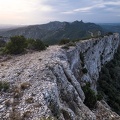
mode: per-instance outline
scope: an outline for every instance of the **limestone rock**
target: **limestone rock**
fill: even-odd
[[[99,110],[103,111],[110,112],[102,103],[98,103],[98,109],[95,113],[83,104],[85,97],[82,87],[86,82],[90,82],[92,86],[92,89],[96,90],[96,82],[99,77],[99,73],[103,64],[104,64],[112,59],[118,47],[119,43],[119,36],[116,32],[116,34],[102,38],[99,38],[87,40],[76,43],[76,46],[71,47],[67,50],[61,48],[61,46],[50,46],[47,50],[40,52],[29,53],[24,55],[18,56],[12,56],[12,58],[6,61],[2,61],[1,64],[4,64],[0,68],[0,79],[3,81],[8,81],[10,84],[10,91],[5,93],[6,92],[1,92],[1,96],[0,100],[1,104],[0,109],[0,118],[10,119],[9,117],[13,115],[22,119],[33,120],[40,119],[46,117],[53,117],[59,120],[101,120],[105,117],[103,115],[102,118],[98,119],[98,116],[102,114]],[[11,105],[7,109],[4,103],[5,100],[10,100]],[[113,114],[105,114],[108,115],[112,115],[114,118],[119,119],[119,115],[111,113]],[[27,87],[25,87],[24,83],[28,83],[30,85]],[[83,73],[83,69],[87,69],[87,73]],[[33,102],[25,102],[30,99]],[[83,60],[80,55],[80,54],[83,54]],[[101,105],[103,109],[99,109]]]

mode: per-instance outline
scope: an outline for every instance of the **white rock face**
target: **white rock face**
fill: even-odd
[[[60,120],[96,120],[96,114],[92,112],[89,108],[85,106],[83,102],[85,98],[84,93],[82,90],[81,86],[87,82],[91,83],[93,89],[96,90],[96,84],[102,65],[109,61],[113,58],[114,54],[117,50],[119,43],[119,34],[115,34],[110,36],[99,39],[88,40],[76,43],[77,46],[71,47],[67,50],[61,48],[61,46],[51,46],[46,50],[42,52],[38,52],[30,53],[24,55],[18,56],[14,56],[8,61],[1,62],[0,73],[0,78],[2,81],[6,81],[10,82],[11,88],[10,92],[1,93],[0,104],[1,102],[0,109],[0,116],[1,120],[8,119],[13,116],[18,116],[22,119],[31,120],[37,120],[44,117],[50,117],[54,116]],[[85,67],[87,69],[87,73],[83,73],[82,71]],[[9,101],[9,106],[6,102],[4,101]],[[83,55],[83,59],[81,59],[81,54]],[[27,83],[27,88],[26,86]]]
[[[85,81],[92,83],[94,91],[95,89],[96,91],[96,82],[99,76],[99,71],[100,73],[101,68],[104,64],[112,59],[113,59],[114,54],[117,50],[119,43],[119,35],[117,34],[112,35],[108,37],[106,36],[103,38],[87,40],[79,43],[77,43],[77,47],[74,48],[69,50],[67,53],[68,58],[70,62],[70,65],[71,69],[78,81],[82,82]],[[81,53],[82,53],[84,57],[84,66],[87,69],[88,73],[86,74],[81,75],[79,70],[82,68],[80,64],[81,64],[80,52]]]

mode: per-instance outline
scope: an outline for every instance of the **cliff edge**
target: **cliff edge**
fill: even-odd
[[[47,50],[40,52],[29,53],[24,55],[18,56],[14,56],[9,60],[0,62],[1,67],[0,68],[0,77],[1,81],[9,82],[10,86],[9,90],[5,92],[1,90],[0,105],[0,116],[1,120],[15,120],[13,119],[20,120],[38,120],[47,118],[52,119],[52,118],[60,120],[100,120],[107,119],[111,120],[115,119],[116,120],[120,120],[120,116],[110,110],[110,108],[105,105],[106,103],[98,101],[96,109],[92,111],[84,104],[85,95],[82,88],[88,81],[91,85],[91,88],[96,92],[96,84],[99,77],[99,73],[101,70],[101,68],[104,64],[113,59],[115,53],[120,43],[119,34],[115,33],[115,34],[108,36],[103,37],[105,38],[96,38],[79,42],[77,42],[75,46],[70,46],[69,49],[64,49],[60,46],[50,46]]]

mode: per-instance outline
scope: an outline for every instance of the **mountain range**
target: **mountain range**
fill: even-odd
[[[104,31],[108,32],[112,31],[110,32],[116,32],[120,34],[120,23],[100,23],[102,24],[98,24],[104,29]]]
[[[104,30],[102,27],[96,24],[92,23],[85,23],[82,21],[76,21],[69,23],[71,22],[63,22],[56,21],[45,24],[37,25],[31,25],[18,28],[13,28],[8,30],[0,31],[0,36],[9,37],[17,35],[22,35],[26,37],[27,38],[40,39],[46,43],[49,44],[54,44],[58,43],[61,39],[66,39],[66,38],[71,40],[80,39],[84,38],[89,37],[91,36],[91,32],[95,37],[98,33],[98,31],[101,31],[102,34]]]

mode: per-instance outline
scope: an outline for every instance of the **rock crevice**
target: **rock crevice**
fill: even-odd
[[[83,103],[85,98],[84,92],[83,92],[82,88],[88,81],[91,85],[93,90],[96,90],[96,84],[99,77],[99,72],[101,71],[101,67],[107,62],[113,59],[114,55],[117,50],[120,41],[117,33],[112,35],[101,38],[96,38],[79,42],[76,43],[76,46],[72,46],[67,50],[61,48],[61,46],[51,46],[46,50],[42,52],[29,53],[25,55],[18,56],[14,56],[9,60],[1,62],[0,73],[0,77],[2,81],[6,81],[10,83],[11,89],[15,86],[17,87],[17,90],[12,90],[12,92],[1,93],[0,104],[1,102],[0,109],[0,116],[3,120],[8,119],[9,120],[12,112],[13,107],[12,99],[16,99],[13,95],[13,91],[18,94],[18,103],[13,106],[19,111],[19,116],[22,120],[27,118],[27,120],[34,120],[41,119],[45,117],[53,117],[59,120],[101,120],[105,118],[98,119],[98,113],[92,111]],[[29,87],[27,87],[23,90],[20,86],[26,84],[24,83],[29,83]],[[7,109],[5,104],[6,100],[11,101],[9,106]],[[104,109],[112,115],[112,111]],[[99,102],[98,106],[105,106]],[[98,107],[98,112],[100,109]],[[119,116],[116,117],[119,118]]]

